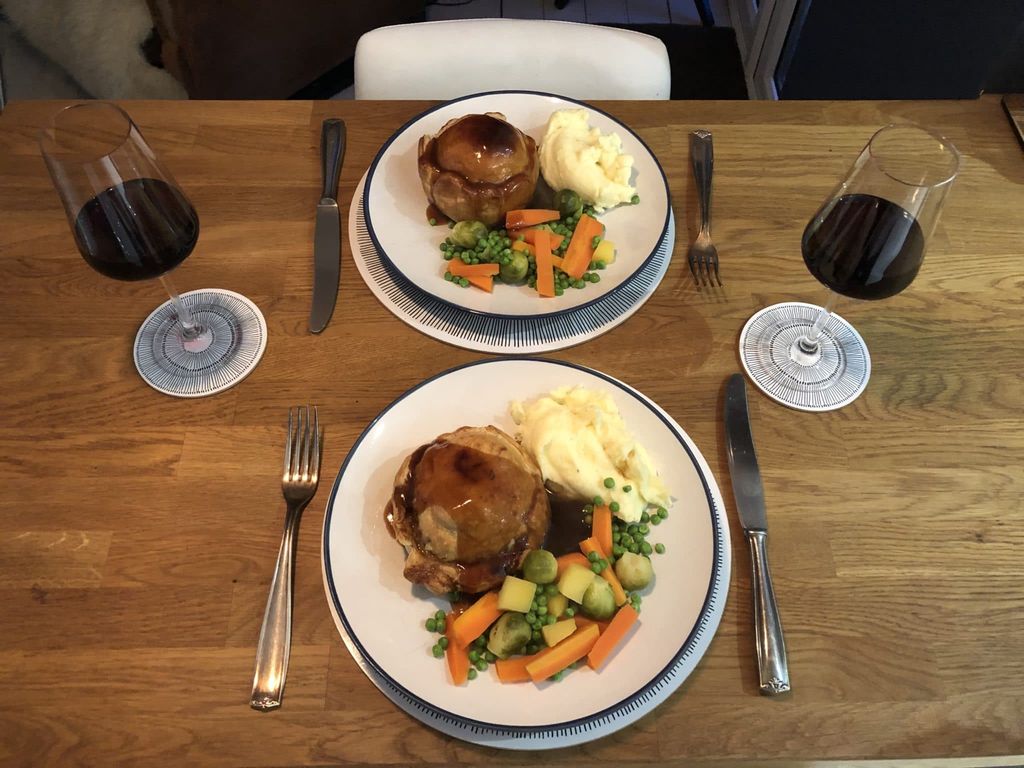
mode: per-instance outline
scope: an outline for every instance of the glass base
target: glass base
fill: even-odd
[[[753,383],[772,399],[795,409],[807,411],[826,411],[841,408],[854,401],[864,390],[869,380],[871,367],[870,355],[862,338],[846,320],[834,313],[829,317],[819,337],[817,350],[802,349],[798,342],[811,328],[822,308],[809,304],[794,302],[774,305],[761,310],[748,320],[741,333],[739,348],[742,364]]]
[[[134,357],[136,367],[141,377],[153,388],[167,395],[189,398],[208,396],[224,390],[239,382],[253,370],[262,356],[266,346],[267,326],[262,314],[252,301],[236,293],[221,289],[203,289],[182,294],[181,299],[203,330],[197,338],[184,340],[172,301],[166,302],[155,310],[140,327],[135,340]]]

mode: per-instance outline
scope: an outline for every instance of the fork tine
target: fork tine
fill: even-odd
[[[700,282],[696,268],[696,263],[697,259],[692,251],[688,256],[688,261],[689,267],[695,283],[699,289]]]
[[[317,482],[319,470],[321,462],[321,433],[318,422],[318,411],[315,405],[313,411],[314,422],[313,431],[313,437],[314,439],[312,457],[311,478],[313,482]]]
[[[296,417],[296,423],[295,436],[290,467],[290,473],[293,478],[298,474],[303,441],[303,414],[300,407],[295,407]]]
[[[291,408],[289,408],[288,415],[287,435],[286,446],[283,465],[283,475],[286,479],[290,472],[290,465],[293,446],[293,413]]]
[[[719,272],[719,259],[716,252],[712,261],[714,272],[715,277],[718,287],[723,287]]]
[[[307,403],[304,410],[305,417],[302,444],[301,463],[299,469],[299,476],[301,480],[306,480],[308,477],[310,462],[310,453],[312,445],[311,435],[310,431],[311,427],[310,420],[310,410]]]

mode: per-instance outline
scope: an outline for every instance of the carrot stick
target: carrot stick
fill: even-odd
[[[595,219],[586,214],[582,214],[576,226],[568,247],[565,253],[565,262],[564,271],[575,279],[579,279],[588,270],[593,254],[593,238],[603,234],[604,226]]]
[[[519,232],[525,239],[526,244],[535,244],[535,235],[539,230],[535,228],[528,228]],[[558,247],[564,239],[563,235],[548,231],[551,243],[551,248],[554,249]]]
[[[445,652],[448,667],[452,682],[456,685],[464,685],[468,679],[468,672],[470,664],[467,651],[463,648],[458,648],[455,639],[453,629],[457,615],[454,610],[446,615],[446,630],[445,635],[448,639],[448,645]]]
[[[467,276],[466,278],[469,283],[489,293],[491,293],[493,289],[493,277],[488,275],[489,276]]]
[[[560,578],[563,572],[570,564],[575,563],[587,568],[591,568],[591,564],[585,556],[577,552],[573,552],[561,556],[557,558],[557,578]]]
[[[564,258],[553,254],[551,258],[553,266],[564,271]]]
[[[611,553],[613,544],[612,537],[612,514],[609,506],[605,505],[595,506],[592,515],[592,536],[599,544],[605,553]]]
[[[506,212],[506,229],[520,229],[526,227],[532,227],[539,224],[557,220],[561,217],[557,210],[541,209],[520,209]]]
[[[599,573],[607,581],[611,587],[615,598],[616,605],[621,606],[627,601],[627,596],[613,569],[610,565]],[[601,559],[608,560],[608,559],[602,548],[595,538],[591,537],[581,542],[580,547],[585,554],[589,554],[591,551],[596,552]]]
[[[625,604],[618,610],[606,629],[602,633],[589,652],[587,663],[592,669],[599,670],[612,652],[624,638],[632,625],[636,622],[638,615],[634,608],[629,604]]]
[[[452,629],[452,636],[456,645],[460,648],[464,648],[485,632],[490,625],[499,618],[502,612],[498,608],[498,594],[495,590],[487,593],[480,598],[476,602],[454,621]]]
[[[544,650],[539,653],[527,656],[516,656],[505,659],[499,659],[494,663],[499,680],[503,683],[509,683],[528,682],[532,679],[526,669],[527,665],[548,651]]]
[[[549,232],[545,230],[538,230],[535,236],[536,282],[536,286],[538,294],[545,297],[555,297],[554,277]]]
[[[454,276],[477,277],[492,276],[498,274],[500,269],[499,265],[495,263],[483,263],[472,265],[466,264],[458,258],[454,258],[448,262],[447,270]]]
[[[527,664],[526,669],[532,680],[537,683],[542,682],[571,664],[587,655],[599,638],[599,630],[595,624],[582,630],[578,630],[548,651],[538,654],[538,658]]]
[[[515,240],[511,246],[512,250],[522,251],[530,255],[534,255],[535,251],[533,245],[524,241]]]

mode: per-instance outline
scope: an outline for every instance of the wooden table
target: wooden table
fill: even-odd
[[[197,205],[203,223],[199,247],[175,276],[181,288],[228,287],[255,299],[269,322],[269,347],[258,369],[238,387],[208,399],[181,402],[155,393],[135,375],[130,348],[139,322],[162,300],[158,284],[121,283],[101,277],[81,262],[35,144],[35,132],[59,104],[16,102],[0,118],[0,294],[6,326],[0,368],[0,755],[2,765],[594,764],[617,765],[714,764],[1020,755],[1024,750],[1024,444],[1021,336],[1024,158],[996,97],[973,102],[765,103],[611,103],[603,106],[639,131],[668,172],[679,231],[674,261],[655,295],[635,317],[599,339],[551,356],[598,368],[645,391],[686,428],[711,463],[731,508],[734,563],[730,598],[718,634],[698,669],[669,701],[630,729],[585,747],[530,756],[479,748],[444,737],[398,711],[361,673],[338,638],[324,597],[319,565],[321,525],[330,482],[360,430],[390,401],[427,376],[481,356],[436,342],[402,324],[378,303],[356,273],[346,241],[340,298],[332,323],[320,337],[307,334],[320,121],[330,115],[347,119],[350,139],[341,182],[342,213],[379,145],[424,103],[133,103],[126,106]],[[919,278],[893,300],[839,306],[869,343],[875,368],[866,394],[844,411],[809,415],[778,406],[750,387],[752,414],[770,513],[775,584],[784,617],[794,692],[773,701],[757,695],[747,551],[734,515],[720,416],[725,378],[738,369],[737,338],[744,321],[760,307],[783,300],[820,300],[822,291],[803,265],[798,241],[808,218],[879,124],[915,120],[946,133],[965,154],[964,167]],[[316,401],[326,424],[325,483],[305,515],[299,542],[293,649],[285,706],[269,715],[247,707],[255,644],[281,528],[279,464],[286,407]],[[688,156],[688,131],[711,128],[716,140],[714,218],[725,289],[697,293],[685,265],[686,242],[695,234],[695,197]]]

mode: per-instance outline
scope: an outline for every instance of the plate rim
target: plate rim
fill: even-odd
[[[413,286],[440,302],[470,313],[496,318],[539,319],[557,316],[566,312],[587,307],[618,292],[649,264],[666,234],[672,209],[671,190],[667,176],[659,160],[648,144],[631,128],[613,115],[585,101],[549,92],[520,89],[506,89],[474,93],[441,102],[415,115],[398,128],[379,149],[367,171],[363,194],[363,211],[368,233],[375,247],[400,282]],[[631,274],[623,278],[618,285],[600,296],[575,306],[549,312],[530,315],[500,313],[469,308],[445,298],[412,282],[385,251],[375,232],[368,203],[372,182],[377,168],[386,151],[413,123],[434,112],[465,100],[505,94],[519,94],[558,99],[584,107],[603,115],[620,126],[639,142],[650,155],[661,177],[666,196],[666,210],[660,233],[652,250]]]
[[[620,712],[630,713],[672,677],[675,670],[685,662],[692,647],[698,642],[712,610],[717,591],[715,587],[724,565],[724,537],[719,528],[716,501],[707,480],[682,432],[677,432],[668,414],[638,390],[598,370],[567,361],[529,356],[508,356],[472,361],[443,370],[409,388],[381,410],[355,440],[337,474],[325,511],[322,533],[321,556],[327,590],[333,607],[349,638],[366,664],[415,706],[433,711],[471,730],[511,735],[541,735],[545,732],[592,728],[594,723]],[[695,466],[708,504],[712,527],[712,565],[701,608],[694,624],[669,662],[645,684],[617,702],[594,713],[570,720],[536,725],[514,725],[478,720],[448,711],[411,692],[384,670],[361,642],[348,620],[338,595],[331,566],[329,532],[336,496],[346,469],[357,450],[371,430],[395,407],[413,393],[440,378],[471,367],[510,362],[528,362],[557,365],[582,371],[602,379],[637,399],[645,407],[675,436]],[[728,584],[722,589],[727,597]]]

